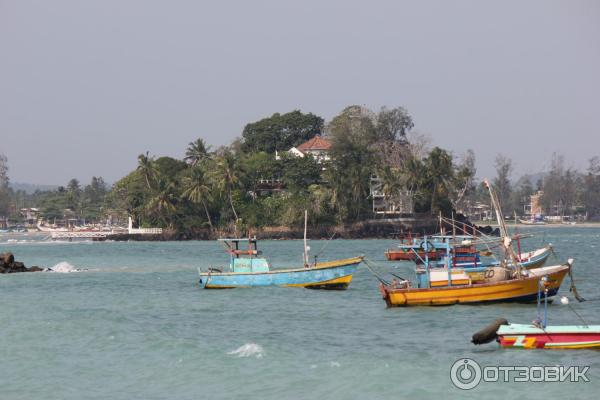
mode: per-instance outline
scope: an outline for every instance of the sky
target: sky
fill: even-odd
[[[459,156],[469,149],[476,151],[478,176],[494,176],[494,158],[499,152],[513,160],[516,176],[547,169],[553,151],[563,153],[569,167],[585,169],[589,158],[600,154],[600,1],[358,1],[350,0],[156,1],[144,0],[54,1],[0,0],[0,152],[8,156],[11,181],[44,184],[65,184],[72,176],[85,183],[97,175],[112,183],[135,168],[139,153],[182,158],[188,143],[200,136],[214,147],[227,144],[240,135],[245,124],[274,114],[298,109],[330,119],[348,105],[359,104],[372,108],[404,106],[413,117],[416,131],[430,136],[433,142]]]

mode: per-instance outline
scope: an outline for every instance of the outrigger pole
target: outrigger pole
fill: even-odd
[[[510,257],[514,266],[516,267],[517,272],[519,279],[521,276],[521,266],[520,261],[516,255],[512,246],[512,240],[508,232],[503,216],[498,199],[488,180],[484,178],[484,183],[489,192],[491,201],[494,208],[503,241],[502,240],[503,246]]]

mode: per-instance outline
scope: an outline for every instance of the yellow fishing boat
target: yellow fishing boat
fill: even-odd
[[[380,289],[384,300],[389,307],[404,306],[442,305],[494,302],[534,302],[537,298],[538,282],[541,277],[547,276],[548,282],[548,297],[556,295],[565,276],[569,272],[572,265],[567,263],[562,265],[542,267],[527,271],[523,270],[521,277],[493,282],[473,283],[463,271],[450,271],[451,285],[448,285],[448,280],[436,280],[436,274],[431,274],[431,287],[411,287],[409,281],[403,280],[395,280],[388,284],[381,284]],[[438,271],[448,276],[448,271]]]
[[[395,279],[390,282],[381,279],[380,289],[387,306],[449,305],[463,303],[503,302],[531,302],[537,299],[539,280],[543,278],[547,283],[548,297],[556,295],[566,274],[571,274],[572,260],[569,260],[566,264],[528,269],[524,267],[525,261],[542,264],[552,248],[543,249],[527,254],[516,254],[512,246],[512,238],[508,233],[497,197],[488,182],[485,180],[496,215],[502,239],[502,246],[506,254],[502,262],[485,267],[481,273],[473,274],[474,268],[467,268],[467,264],[453,262],[451,256],[451,242],[449,237],[445,237],[435,248],[446,250],[439,263],[430,263],[427,254],[431,249],[426,236],[424,242],[425,258],[415,271],[417,278],[415,287],[410,281],[395,275]],[[473,254],[471,249],[467,259]]]

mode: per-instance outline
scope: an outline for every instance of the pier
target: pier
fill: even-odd
[[[51,238],[54,240],[59,240],[64,239],[68,240],[77,239],[105,239],[110,236],[117,234],[117,232],[109,231],[62,231],[60,232],[51,232]]]

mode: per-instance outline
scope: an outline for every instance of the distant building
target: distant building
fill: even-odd
[[[322,137],[318,134],[311,139],[295,147],[293,147],[287,151],[290,154],[299,157],[305,157],[306,155],[310,155],[314,157],[317,163],[321,163],[325,161],[329,161],[331,159],[329,153],[330,149],[332,145],[331,141]],[[280,159],[279,155],[276,152],[276,159]]]
[[[38,208],[23,208],[21,209],[20,210],[20,214],[23,218],[25,223],[26,224],[30,226],[35,226],[39,217],[40,212]]]
[[[388,197],[382,190],[383,184],[380,178],[376,176],[372,176],[370,183],[370,195],[372,202],[373,213],[376,215],[393,216],[405,216],[413,213],[413,197],[409,191],[400,191],[393,199]]]
[[[262,196],[266,196],[281,192],[284,190],[284,186],[283,182],[279,179],[259,179],[256,183],[254,189],[250,193],[253,197]]]
[[[481,221],[492,220],[493,218],[491,206],[487,204],[479,202],[472,202],[468,201],[462,210],[458,210],[458,212],[463,214],[473,221]]]
[[[543,195],[543,191],[537,191],[536,193],[530,196],[530,203],[525,205],[524,214],[530,216],[541,216],[545,213],[540,203]]]

